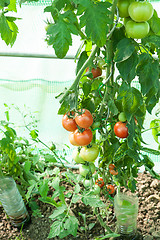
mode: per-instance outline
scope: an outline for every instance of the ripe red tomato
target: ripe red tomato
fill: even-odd
[[[116,171],[113,169],[109,169],[110,174],[114,175],[118,175],[118,171]]]
[[[76,142],[74,138],[74,132],[71,132],[69,135],[69,139],[70,143],[74,146],[79,146]]]
[[[76,113],[75,117],[75,121],[78,126],[82,128],[88,128],[92,125],[93,121],[93,119],[92,115],[90,111],[86,109],[83,109],[78,111],[80,112],[78,113]],[[82,113],[81,115],[81,110],[82,112]]]
[[[115,169],[115,165],[113,164],[109,164],[109,170],[114,170]]]
[[[115,190],[114,186],[112,185],[108,185],[107,188],[107,190],[109,194],[113,194]]]
[[[153,16],[154,10],[152,4],[146,1],[135,1],[130,4],[128,8],[128,12],[131,18],[136,22],[143,22],[147,21]]]
[[[92,68],[91,73],[92,71],[93,79],[98,77],[102,75],[102,71],[101,68],[97,67],[98,68]],[[86,70],[87,73],[89,70],[89,66]]]
[[[77,129],[76,131],[75,129],[74,135],[74,139],[76,143],[80,146],[85,146],[89,144],[92,140],[93,136],[92,131],[90,129],[86,129],[82,132],[81,132]]]
[[[73,117],[73,112],[69,113],[67,113],[63,115],[62,120],[62,125],[67,131],[71,131],[72,132],[76,130],[77,128],[76,122],[75,121]]]
[[[104,186],[104,182],[103,177],[102,179],[101,177],[97,179],[95,183],[97,185],[101,188]]]
[[[119,137],[120,138],[127,138],[128,136],[128,128],[126,126],[127,123],[125,123],[118,121],[120,122],[118,122],[114,125],[114,129],[115,135]]]

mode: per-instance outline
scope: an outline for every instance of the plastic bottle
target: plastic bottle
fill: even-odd
[[[15,226],[15,227],[19,227],[24,223],[29,221],[29,215],[27,210],[24,204],[22,197],[19,192],[18,187],[17,189],[16,183],[13,178],[9,177],[4,177],[0,178],[0,201],[6,213],[10,219],[11,220],[11,224]]]
[[[137,232],[137,225],[138,205],[138,197],[135,195],[129,195],[125,193],[118,193],[114,198],[114,206],[115,214],[117,219],[116,232],[121,236],[115,239],[122,240],[134,240],[141,239]]]

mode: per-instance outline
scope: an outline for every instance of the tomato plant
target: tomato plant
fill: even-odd
[[[85,129],[84,131],[80,131],[77,129],[76,131],[75,129],[74,135],[73,133],[74,139],[77,145],[81,146],[85,146],[91,143],[93,135],[91,130],[89,129]]]
[[[95,183],[97,185],[101,188],[104,186],[104,182],[103,177],[102,179],[101,177],[97,179]]]
[[[129,20],[126,24],[125,26],[126,32],[129,37],[137,39],[141,39],[147,36],[149,32],[150,28],[149,24],[147,23],[149,22],[136,22],[132,20]]]
[[[115,189],[113,185],[108,185],[107,188],[107,190],[109,194],[113,194],[115,191]]]
[[[91,144],[87,146],[82,147],[80,151],[80,157],[86,161],[88,162],[92,162],[96,160],[99,154],[99,148],[97,144],[93,143],[94,144]]]
[[[139,22],[144,22],[149,20],[153,15],[154,10],[152,4],[146,1],[135,1],[130,4],[128,9],[129,15],[134,21]]]
[[[79,167],[79,171],[80,173],[83,177],[90,176],[88,177],[92,176],[92,175],[95,171],[96,169],[94,163],[91,163],[87,165],[85,164],[80,164]]]
[[[93,121],[93,119],[92,115],[90,111],[86,109],[81,109],[83,110],[79,110],[78,114],[77,112],[75,116],[75,121],[78,126],[82,128],[88,128],[92,125]]]
[[[128,136],[128,128],[126,127],[126,123],[120,122],[121,121],[117,122],[114,126],[114,129],[115,135],[119,137],[120,138],[127,138]]]
[[[76,122],[75,121],[73,117],[74,117],[73,112],[71,113],[65,113],[67,114],[63,115],[62,120],[62,125],[67,131],[71,131],[72,132],[76,130],[77,128]]]
[[[95,68],[92,68],[91,70],[93,77],[93,79],[98,77],[102,75],[102,69],[99,67]],[[86,70],[87,73],[89,70],[89,66]]]

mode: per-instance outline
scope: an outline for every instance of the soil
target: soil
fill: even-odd
[[[160,180],[155,179],[151,177],[149,173],[144,172],[139,174],[137,180],[137,194],[139,198],[139,211],[137,220],[137,224],[139,236],[139,239],[148,240],[160,240]],[[44,204],[38,200],[37,202],[41,210],[42,216],[38,217],[32,216],[29,209],[29,212],[31,216],[31,222],[22,229],[20,230],[12,226],[9,220],[4,212],[2,207],[0,207],[0,239],[3,240],[47,240],[50,229],[52,222],[48,217],[52,214],[54,208],[50,205]],[[78,237],[69,236],[63,239],[70,240],[78,239],[81,240],[93,240],[97,236],[104,234],[104,231],[100,224],[96,221],[96,218],[92,215],[87,221],[87,225],[92,222],[96,222],[95,226],[88,232],[83,231]],[[81,203],[73,205],[72,210],[78,218],[78,212],[92,214],[92,209],[89,207],[87,207]],[[116,223],[113,206],[109,207],[110,214],[108,218],[108,224],[114,232]],[[53,239],[57,240],[60,239],[56,237]],[[79,215],[79,220],[81,220],[80,217]]]

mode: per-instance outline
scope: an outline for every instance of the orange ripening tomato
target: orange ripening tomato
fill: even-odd
[[[104,186],[104,182],[103,177],[102,179],[101,177],[97,179],[95,183],[97,185],[101,188]]]
[[[75,121],[78,126],[82,128],[89,128],[93,123],[93,119],[92,115],[90,111],[86,109],[84,109],[80,110],[79,110],[78,114],[77,112],[75,116]],[[82,111],[82,115],[81,112],[81,111]]]
[[[109,168],[110,170],[114,170],[115,169],[115,165],[113,164],[109,164]]]
[[[74,146],[79,146],[76,142],[74,138],[74,132],[71,132],[69,135],[69,139],[70,143]]]
[[[80,146],[85,146],[89,144],[90,143],[91,143],[93,136],[92,131],[90,129],[86,129],[82,132],[81,132],[77,129],[76,131],[75,129],[74,135],[74,139],[76,143]]]
[[[102,69],[98,67],[96,68],[92,68],[91,73],[92,71],[93,79],[98,77],[102,75]],[[86,70],[87,73],[89,70],[89,66]]]
[[[118,171],[116,171],[113,169],[114,170],[111,169],[109,170],[110,174],[114,175],[118,175]]]
[[[113,194],[115,190],[114,186],[112,185],[108,185],[107,188],[107,190],[109,194]]]
[[[64,114],[62,118],[62,125],[67,131],[71,131],[72,132],[76,130],[77,128],[76,122],[75,121],[73,117],[71,117],[70,118],[70,114],[72,116],[73,112],[70,113],[72,114],[68,113]]]

